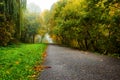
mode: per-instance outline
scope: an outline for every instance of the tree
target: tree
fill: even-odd
[[[24,19],[25,19],[24,22],[25,20],[24,27],[22,30],[22,41],[25,42],[30,42],[34,43],[35,42],[34,39],[35,41],[35,36],[38,32],[39,27],[41,26],[38,15],[35,15],[37,14],[27,12]]]
[[[79,48],[84,50],[88,50],[97,51],[105,54],[112,53],[119,53],[120,51],[120,29],[120,7],[120,1],[116,0],[111,1],[109,0],[61,0],[59,1],[53,5],[50,11],[51,16],[50,17],[49,22],[51,30],[51,35],[56,42],[59,43],[67,45],[73,47]]]
[[[1,24],[0,22],[1,29],[0,27],[1,35],[0,34],[1,39],[0,37],[1,45],[7,45],[11,40],[12,39],[17,38],[19,41],[20,37],[21,29],[20,31],[22,23],[22,14],[21,14],[24,9],[25,9],[26,5],[26,0],[1,0],[0,3],[0,11],[1,9],[0,16],[0,20]]]

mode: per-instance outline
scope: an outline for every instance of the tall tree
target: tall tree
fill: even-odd
[[[1,0],[0,2],[0,6],[1,10],[0,13],[1,17],[0,18],[1,18],[0,23],[1,21],[0,25],[1,23],[1,30],[2,32],[0,37],[2,38],[0,39],[1,41],[1,45],[7,45],[8,41],[9,43],[11,39],[15,38],[20,39],[21,28],[22,20],[22,11],[25,9],[26,5],[26,0]],[[9,36],[9,37],[6,36],[10,35]],[[3,29],[5,30],[2,30]],[[14,33],[16,34],[13,34]]]

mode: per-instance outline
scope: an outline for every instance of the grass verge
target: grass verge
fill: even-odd
[[[42,54],[44,51],[46,47],[46,45],[44,44],[22,44],[18,45],[14,45],[7,47],[0,47],[0,80],[34,80],[29,76],[33,76],[32,75],[36,74],[35,70],[33,69],[35,65],[41,62],[42,62]]]

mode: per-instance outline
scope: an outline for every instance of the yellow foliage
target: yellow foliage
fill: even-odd
[[[19,63],[19,61],[17,61],[14,63],[18,65]]]
[[[120,12],[120,3],[114,3],[113,5],[109,6],[110,9],[109,14],[110,16],[114,16],[116,12]]]
[[[74,47],[78,47],[78,43],[77,40],[73,39],[71,42],[71,45]]]

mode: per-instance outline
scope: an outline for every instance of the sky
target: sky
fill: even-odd
[[[40,7],[41,11],[45,11],[43,10],[47,9],[49,10],[51,8],[52,4],[58,1],[59,0],[27,0],[27,4],[34,3],[38,6]]]

